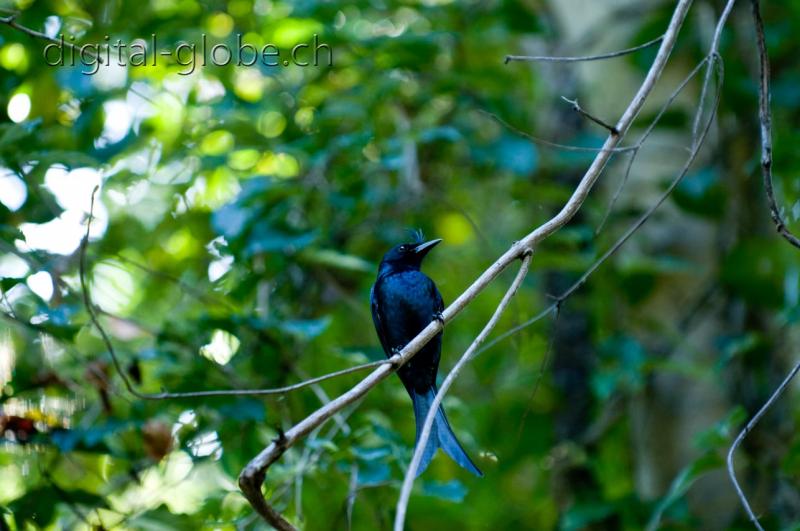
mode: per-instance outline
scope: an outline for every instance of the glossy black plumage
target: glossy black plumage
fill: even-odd
[[[385,254],[379,268],[378,277],[371,291],[371,307],[374,324],[383,349],[388,358],[401,349],[434,319],[441,315],[444,308],[443,300],[434,282],[419,270],[424,256],[441,240],[427,242],[408,243],[397,245]],[[398,374],[413,402],[418,440],[425,419],[436,393],[436,377],[441,354],[442,335],[440,332],[408,362],[398,370]],[[478,476],[482,475],[455,438],[441,406],[438,411],[417,475],[425,470],[439,446],[461,466]]]

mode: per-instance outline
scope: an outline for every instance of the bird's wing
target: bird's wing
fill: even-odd
[[[386,328],[386,324],[381,321],[378,297],[376,291],[377,281],[376,284],[372,286],[370,293],[371,311],[374,325],[379,339],[383,349],[387,357],[391,356],[391,349],[388,343]]]
[[[444,303],[441,294],[433,281],[429,281],[429,287],[431,296],[434,300],[434,311],[440,314],[444,309]]]

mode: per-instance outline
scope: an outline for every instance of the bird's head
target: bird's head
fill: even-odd
[[[389,269],[393,270],[402,269],[415,269],[419,270],[423,259],[431,249],[441,242],[441,238],[432,240],[398,244],[388,251],[383,257],[381,264],[381,271]]]

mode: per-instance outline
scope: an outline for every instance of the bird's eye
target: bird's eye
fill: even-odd
[[[406,244],[400,246],[400,250],[404,252],[407,251],[408,251],[408,245],[404,245]]]

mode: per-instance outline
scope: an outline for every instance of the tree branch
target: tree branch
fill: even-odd
[[[662,35],[654,39],[634,47],[598,55],[565,57],[549,56],[535,56],[507,55],[505,59],[506,64],[512,61],[543,62],[586,62],[614,58],[630,54],[655,45],[661,42],[666,36]]]
[[[488,116],[501,125],[507,128],[514,133],[529,140],[533,143],[556,149],[567,151],[586,152],[597,153],[601,152],[618,153],[624,153],[637,150],[635,146],[627,146],[608,148],[599,148],[584,146],[569,145],[554,142],[534,136],[513,126],[495,114],[481,109],[480,112]]]
[[[562,95],[562,100],[570,104],[573,110],[593,122],[601,126],[607,130],[613,135],[620,134],[615,127],[596,117],[585,110],[578,103],[577,99],[571,100],[563,96]]]
[[[758,47],[760,68],[759,75],[759,113],[761,142],[762,146],[761,155],[761,165],[765,189],[773,222],[779,234],[793,246],[800,248],[800,240],[788,229],[777,204],[773,189],[772,166],[772,136],[770,102],[770,64],[766,46],[764,29],[760,11],[760,5],[758,0],[751,0]]]
[[[16,22],[19,13],[14,13],[5,17],[0,17],[0,24],[4,24],[12,28],[28,35],[34,38],[40,39],[63,46],[77,52],[82,59],[84,51],[89,51],[91,56],[99,62],[97,63],[104,64],[101,56],[92,49],[76,45],[72,43],[60,40],[43,33],[22,25]]]
[[[413,484],[437,413],[440,405],[445,395],[456,379],[465,365],[475,357],[478,348],[494,328],[527,274],[532,256],[532,250],[527,250],[522,258],[522,263],[516,276],[490,319],[485,326],[448,374],[437,393],[426,416],[411,462],[406,472],[402,487],[400,496],[397,503],[394,530],[399,531],[403,530],[408,503]]]
[[[741,502],[754,526],[761,531],[764,531],[756,516],[753,512],[747,499],[736,478],[735,470],[733,461],[735,452],[738,447],[744,439],[754,428],[758,422],[785,390],[796,375],[800,369],[800,361],[792,369],[778,387],[772,394],[767,401],[752,418],[738,435],[731,446],[727,455],[727,467],[729,476],[739,497]]]
[[[157,400],[222,396],[243,396],[280,395],[314,385],[326,380],[368,369],[391,364],[391,360],[380,360],[366,363],[336,371],[283,387],[260,389],[211,390],[205,391],[179,392],[143,393],[136,389],[123,368],[109,335],[99,321],[86,278],[87,262],[87,252],[95,199],[99,186],[96,186],[92,193],[85,235],[81,242],[79,266],[79,278],[85,307],[92,323],[99,333],[112,361],[114,367],[129,393],[140,399],[149,400]]]
[[[770,99],[770,65],[766,46],[763,22],[760,11],[760,4],[758,0],[751,0],[752,14],[754,21],[759,58],[759,113],[761,144],[761,165],[765,189],[772,219],[779,234],[793,246],[800,248],[800,241],[786,226],[776,202],[772,180],[772,141]],[[752,418],[738,435],[731,446],[727,455],[727,468],[729,477],[750,520],[757,529],[764,531],[736,477],[734,462],[735,452],[743,440],[754,428],[758,422],[785,390],[800,369],[800,362],[798,362],[771,395],[766,402]]]
[[[640,87],[615,127],[621,134],[608,136],[602,150],[598,153],[571,196],[560,212],[513,245],[475,280],[443,313],[443,322],[449,322],[469,304],[489,283],[525,252],[566,224],[580,208],[611,156],[610,148],[615,148],[638,115],[664,69],[691,4],[691,0],[679,0],[674,11],[655,58]],[[393,364],[379,367],[351,389],[297,423],[280,438],[274,441],[248,463],[239,476],[239,484],[245,496],[257,512],[269,523],[279,529],[292,529],[292,525],[267,504],[260,490],[267,470],[287,449],[343,407],[359,399],[413,356],[442,329],[443,324],[435,319],[398,353],[391,358]]]

